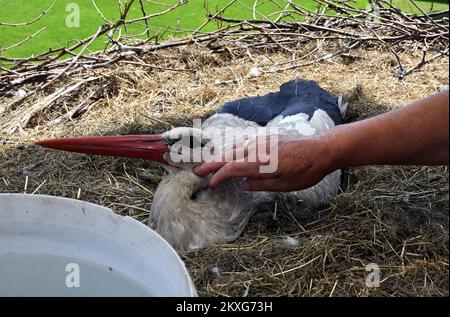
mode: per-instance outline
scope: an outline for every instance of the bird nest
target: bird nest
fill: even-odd
[[[296,77],[314,80],[336,95],[342,95],[350,103],[346,121],[362,119],[396,108],[436,92],[448,83],[448,57],[436,58],[401,80],[391,75],[397,61],[390,51],[379,46],[356,48],[348,53],[297,68],[288,68],[300,57],[312,51],[322,56],[336,49],[333,45],[306,43],[283,49],[242,50],[237,53],[232,50],[213,51],[199,45],[176,47],[149,53],[140,57],[140,62],[101,67],[89,71],[89,76],[80,71],[63,78],[0,115],[0,193],[11,192],[54,195],[84,200],[109,207],[119,214],[128,215],[146,224],[156,187],[165,174],[162,168],[148,161],[106,157],[99,157],[51,151],[32,145],[35,141],[49,138],[88,135],[108,135],[161,132],[176,126],[191,126],[193,118],[206,118],[227,101],[278,90],[279,85]],[[317,210],[305,208],[300,202],[283,200],[265,205],[251,220],[243,234],[233,243],[212,246],[182,255],[200,295],[205,296],[430,296],[449,294],[448,246],[449,222],[448,167],[353,167],[346,171],[343,180],[343,192],[336,197],[328,208]],[[366,285],[367,265],[371,263],[377,264],[381,274],[379,288]],[[422,51],[406,50],[401,54],[402,64],[412,67],[422,60]],[[13,103],[24,92],[17,91],[17,96],[2,97],[0,107]],[[12,122],[21,122],[27,121],[20,129],[7,129]],[[75,84],[83,89],[70,90]],[[65,92],[55,99],[57,91]]]

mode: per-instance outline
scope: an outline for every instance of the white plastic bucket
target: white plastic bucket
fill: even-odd
[[[196,291],[184,264],[170,245],[154,231],[130,217],[119,216],[108,208],[81,201],[64,198],[48,196],[13,194],[0,194],[0,296],[196,296]]]

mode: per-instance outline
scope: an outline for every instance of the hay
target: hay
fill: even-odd
[[[325,88],[338,95],[344,95],[351,104],[347,120],[357,120],[398,107],[435,92],[442,86],[448,85],[448,58],[443,56],[402,80],[392,77],[392,55],[377,48],[352,51],[352,55],[342,57],[296,70],[277,73],[264,72],[259,76],[253,77],[248,74],[252,66],[267,71],[275,64],[286,63],[308,49],[299,45],[289,53],[278,51],[262,51],[233,56],[229,53],[212,54],[209,50],[196,46],[169,49],[144,56],[145,62],[170,68],[190,68],[195,72],[159,70],[127,64],[94,71],[109,75],[100,80],[90,82],[78,94],[66,96],[34,117],[26,129],[15,134],[0,132],[0,192],[20,192],[63,196],[97,203],[146,223],[155,188],[164,174],[163,169],[150,162],[118,158],[96,157],[47,150],[31,145],[34,141],[56,137],[87,135],[161,132],[174,126],[191,125],[193,118],[206,118],[226,101],[277,90],[279,85],[297,76],[318,81]],[[343,185],[344,190],[326,210],[310,210],[293,201],[282,201],[267,205],[254,217],[241,237],[232,244],[212,246],[183,256],[201,296],[448,296],[448,239],[449,207],[447,167],[366,167],[347,170]],[[5,126],[37,102],[68,83],[81,80],[76,76],[59,81],[57,85],[0,116],[0,126]],[[382,271],[380,288],[368,288],[365,283],[367,263],[377,263]],[[402,54],[403,63],[414,66],[421,60],[421,52]],[[80,105],[84,100],[88,100],[71,119],[65,115]],[[10,103],[13,98],[2,98],[0,105]]]

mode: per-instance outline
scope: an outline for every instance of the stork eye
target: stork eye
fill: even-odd
[[[172,146],[176,143],[180,141],[181,139],[181,137],[177,138],[166,138],[165,141],[167,145]]]
[[[198,199],[199,193],[198,192],[194,192],[190,197],[190,198],[192,201],[196,201]]]
[[[199,138],[195,136],[190,135],[186,137],[168,138],[165,141],[167,145],[172,146],[176,143],[182,142],[180,143],[184,145],[184,146],[193,149],[199,147],[199,146],[203,148],[208,142],[210,140],[205,140],[201,138]]]
[[[192,149],[193,149],[199,146],[202,147],[204,147],[204,145],[201,139],[200,139],[195,136],[191,136],[193,135],[189,136],[189,144],[188,146]]]
[[[204,186],[206,187],[201,187],[196,190],[196,191],[191,194],[190,198],[193,202],[194,201],[198,200],[201,196],[201,194],[208,190],[208,186]]]

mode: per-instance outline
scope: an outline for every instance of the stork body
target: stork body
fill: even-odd
[[[297,79],[281,86],[280,91],[263,96],[244,99],[225,104],[218,112],[203,122],[201,129],[189,128],[177,128],[156,136],[136,136],[81,138],[44,141],[39,144],[44,146],[83,153],[135,157],[150,159],[164,164],[169,172],[157,188],[151,209],[149,224],[180,252],[189,251],[209,245],[232,241],[238,237],[261,202],[275,200],[280,195],[270,192],[247,192],[240,189],[241,179],[230,180],[215,188],[207,187],[210,176],[200,177],[193,173],[191,168],[200,162],[174,160],[174,153],[176,158],[185,157],[186,151],[190,159],[195,150],[209,147],[214,155],[232,149],[238,139],[245,133],[247,139],[271,135],[309,136],[323,134],[341,122],[346,109],[346,104],[318,86],[316,82]],[[303,202],[307,206],[326,204],[338,193],[341,174],[339,170],[328,175],[316,185],[307,189],[285,194]],[[175,151],[178,142],[183,145],[183,139],[189,141]]]
[[[233,241],[238,237],[245,227],[248,221],[261,203],[275,200],[279,197],[279,193],[267,192],[247,192],[240,189],[241,179],[230,180],[215,188],[208,188],[208,177],[199,177],[194,174],[189,163],[173,164],[182,168],[178,170],[169,169],[170,173],[158,186],[151,209],[149,224],[179,251],[189,251],[212,244]],[[234,115],[221,113],[213,115],[202,124],[202,132],[213,140],[221,140],[222,151],[233,149],[234,141],[243,130],[257,132],[249,138],[276,133],[281,135],[300,136],[320,135],[336,126],[324,110],[317,109],[310,120],[307,115],[302,113],[286,117],[278,116],[271,120],[263,130],[258,133],[259,125],[252,121],[245,120]],[[340,185],[341,171],[337,170],[327,176],[313,187],[303,190],[284,194],[302,202],[306,206],[316,206],[328,203],[338,192]],[[228,133],[224,136],[227,129],[237,134]]]

